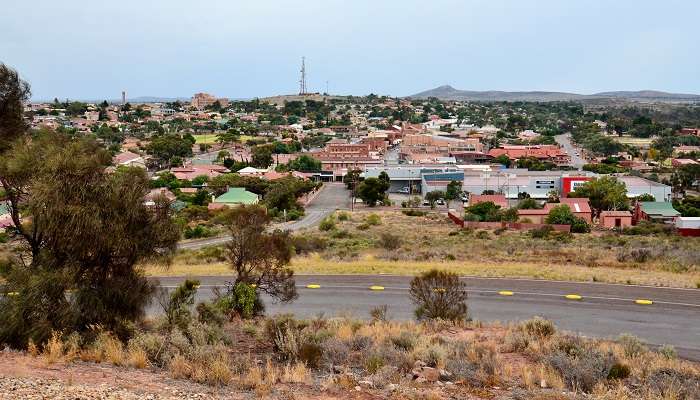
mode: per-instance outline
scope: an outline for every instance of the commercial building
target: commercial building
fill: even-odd
[[[218,101],[222,107],[227,107],[229,104],[229,100],[225,98],[218,98],[214,96],[207,93],[196,93],[192,98],[191,102],[191,106],[199,110],[203,110],[207,107],[212,105]]]

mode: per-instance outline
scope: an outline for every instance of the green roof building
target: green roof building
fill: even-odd
[[[243,204],[248,205],[257,204],[259,200],[257,195],[248,191],[243,188],[230,188],[227,192],[220,196],[215,198],[211,204],[215,207],[228,206],[235,206]]]
[[[662,202],[638,202],[636,212],[638,220],[649,220],[657,222],[672,223],[675,219],[681,215],[681,213],[674,209],[671,202]]]

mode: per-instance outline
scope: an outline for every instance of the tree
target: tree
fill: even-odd
[[[23,115],[24,103],[29,99],[31,91],[28,83],[20,79],[18,73],[4,64],[0,63],[0,154],[8,150],[14,140],[22,136],[27,128]]]
[[[177,166],[181,163],[181,159],[187,157],[192,156],[192,146],[195,142],[195,138],[188,134],[184,135],[176,134],[155,135],[146,147],[147,153],[154,156],[161,167],[166,166]]]
[[[277,168],[284,171],[316,172],[321,171],[322,165],[320,161],[310,156],[306,155],[302,155],[291,161],[286,165],[282,165]]]
[[[453,180],[452,180],[447,186],[445,194],[445,199],[450,200],[454,200],[458,198],[462,190],[462,185],[459,181]]]
[[[352,169],[354,170],[349,170],[345,176],[343,178],[343,183],[345,183],[348,190],[352,190],[356,188],[356,186],[360,181],[360,175],[362,171],[358,169]]]
[[[261,291],[282,302],[291,302],[297,298],[297,294],[293,271],[288,267],[293,253],[293,245],[289,233],[278,230],[271,232],[266,231],[270,220],[265,208],[257,205],[248,206],[243,205],[227,211],[223,218],[232,239],[226,245],[227,257],[235,274],[235,284],[242,283],[255,286],[256,290]]]
[[[581,218],[575,216],[568,205],[564,204],[554,207],[553,207],[544,221],[548,224],[552,224],[571,225],[571,231],[577,233],[582,233],[589,232],[590,228],[586,222],[586,221]]]
[[[382,171],[377,178],[383,181],[388,183],[390,182],[390,178],[387,172],[386,171]]]
[[[520,201],[517,206],[518,209],[540,209],[541,207],[538,202],[534,199],[527,197]]]
[[[143,169],[122,167],[109,174],[106,169],[111,164],[111,154],[91,139],[75,139],[53,132],[41,132],[32,138],[16,142],[9,155],[0,161],[0,177],[8,195],[14,229],[23,243],[19,259],[13,261],[0,272],[8,290],[19,295],[0,298],[0,342],[23,348],[31,338],[36,344],[45,341],[52,331],[85,331],[97,325],[123,336],[128,333],[128,325],[143,316],[144,308],[150,301],[154,286],[135,265],[142,262],[159,259],[175,252],[180,233],[172,219],[170,204],[164,197],[159,197],[153,206],[144,205],[144,197],[150,190],[150,180]]]
[[[436,270],[431,270],[413,279],[410,284],[409,295],[412,301],[417,307],[415,311],[416,316],[418,320],[431,319],[440,319],[454,321],[465,320],[468,316],[468,310],[466,302],[468,297],[466,286],[459,278],[457,274],[449,272]]]
[[[273,162],[272,154],[272,150],[271,146],[267,145],[258,145],[253,148],[252,155],[252,160],[251,165],[257,168],[268,168]]]
[[[506,167],[510,167],[511,163],[511,161],[509,157],[505,154],[502,154],[495,158],[494,161]]]
[[[371,207],[374,207],[379,201],[384,199],[386,195],[386,191],[388,190],[390,185],[387,181],[377,178],[367,178],[358,185],[357,190],[357,196],[366,204]]]
[[[588,198],[591,206],[595,211],[598,216],[602,210],[624,210],[628,209],[628,202],[626,186],[623,182],[618,181],[615,177],[609,176],[605,176],[600,178],[595,178],[578,187],[567,196],[578,198]]]
[[[636,200],[640,202],[655,202],[656,200],[654,196],[650,194],[646,193],[645,193],[636,197]]]
[[[426,193],[425,198],[430,204],[431,208],[435,208],[435,203],[436,201],[445,197],[445,192],[437,190]]]

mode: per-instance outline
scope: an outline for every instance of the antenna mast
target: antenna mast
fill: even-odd
[[[305,61],[305,57],[302,57],[301,76],[299,83],[300,83],[300,90],[299,95],[303,95],[307,94],[306,79]]]

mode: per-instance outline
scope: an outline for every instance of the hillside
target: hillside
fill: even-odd
[[[478,91],[458,90],[449,85],[444,85],[439,87],[408,96],[409,98],[424,99],[430,97],[434,97],[444,100],[477,101],[555,101],[609,99],[622,99],[636,101],[656,101],[687,102],[700,101],[700,95],[671,93],[650,90],[636,91],[617,91],[603,92],[590,95],[562,92],[534,91]]]

